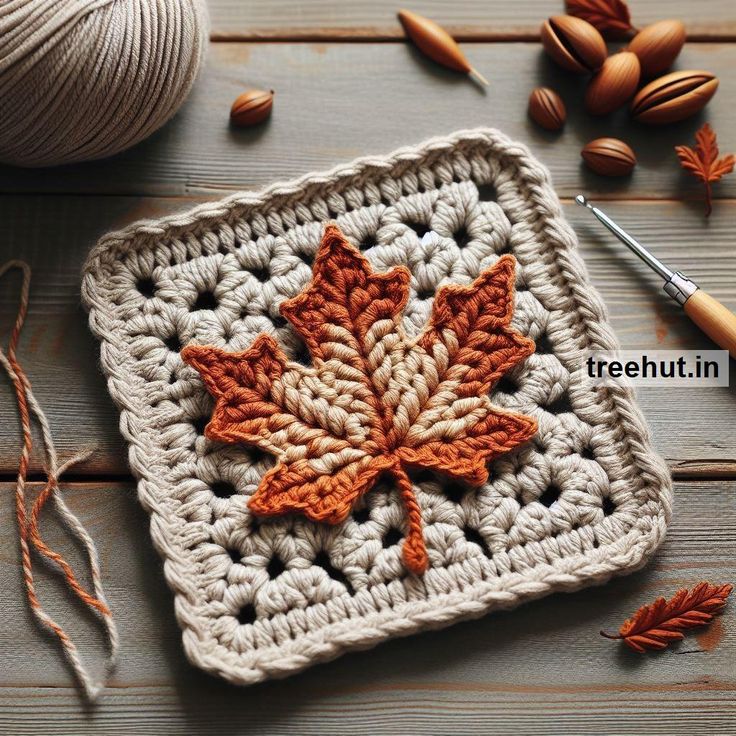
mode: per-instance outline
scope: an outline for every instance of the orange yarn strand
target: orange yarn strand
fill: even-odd
[[[403,546],[403,557],[406,567],[415,574],[420,575],[426,571],[428,566],[428,555],[423,533],[423,527],[421,509],[415,495],[411,480],[398,462],[392,474],[396,481],[400,496],[406,510],[408,531]]]
[[[58,493],[58,477],[69,465],[83,458],[79,455],[61,466],[57,466],[56,457],[46,418],[35,400],[30,381],[17,357],[17,347],[28,308],[31,271],[26,262],[10,261],[0,268],[0,277],[14,268],[22,272],[20,303],[8,345],[7,355],[0,349],[0,361],[13,385],[22,433],[22,445],[19,459],[15,498],[16,515],[19,534],[24,583],[29,604],[36,619],[56,635],[88,698],[94,699],[102,686],[93,682],[80,660],[75,646],[67,634],[44,610],[38,598],[35,585],[31,548],[51,561],[62,574],[75,596],[89,607],[103,615],[113,661],[118,647],[117,632],[109,609],[103,597],[96,551],[93,542],[78,520],[66,506]],[[55,498],[57,507],[63,519],[85,547],[90,561],[95,594],[91,593],[82,586],[67,561],[43,541],[39,528],[39,516],[50,498]],[[33,443],[32,428],[32,413],[36,416],[41,427],[46,453],[45,473],[47,478],[45,486],[33,504],[29,521],[27,510],[26,484]]]
[[[104,615],[110,615],[110,610],[105,603],[83,588],[70,566],[62,556],[47,546],[40,535],[38,519],[43,508],[54,491],[54,487],[58,479],[50,475],[45,486],[34,502],[32,509],[31,518],[28,528],[29,534],[35,549],[48,559],[57,564],[62,571],[67,583],[80,600],[89,606],[97,610]]]

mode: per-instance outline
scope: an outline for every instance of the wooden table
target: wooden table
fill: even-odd
[[[52,425],[62,456],[94,443],[97,451],[68,477],[64,494],[100,545],[106,583],[122,634],[122,661],[98,707],[83,705],[56,646],[34,625],[24,602],[12,497],[20,435],[9,383],[0,383],[0,734],[343,734],[534,733],[627,734],[736,733],[736,615],[732,612],[664,653],[639,657],[598,636],[599,628],[612,630],[639,605],[704,579],[736,582],[736,445],[734,389],[641,389],[639,399],[651,426],[654,444],[669,462],[676,480],[676,512],[668,540],[644,571],[597,589],[552,596],[512,612],[391,643],[323,665],[284,681],[239,690],[189,667],[183,654],[172,605],[126,463],[126,453],[97,362],[98,351],[79,303],[79,271],[88,250],[100,234],[143,217],[157,216],[241,189],[247,189],[461,128],[490,124],[527,143],[547,166],[574,227],[593,282],[608,304],[613,325],[625,348],[711,348],[661,291],[656,277],[628,255],[571,200],[581,190],[604,205],[613,217],[721,300],[736,308],[736,175],[716,186],[715,212],[704,221],[699,186],[679,171],[671,146],[691,140],[703,117],[653,132],[629,123],[624,112],[605,119],[590,119],[578,106],[584,84],[554,69],[540,50],[536,34],[542,18],[562,10],[559,0],[418,2],[412,8],[435,18],[464,40],[471,61],[492,81],[486,92],[426,60],[403,42],[392,2],[353,0],[211,0],[213,40],[206,69],[180,115],[152,139],[113,160],[46,171],[0,168],[0,259],[23,257],[34,267],[31,309],[20,352]],[[706,112],[726,150],[736,150],[736,7],[731,0],[631,0],[638,25],[665,17],[683,17],[691,36],[677,67],[713,70],[722,86]],[[611,133],[628,139],[641,160],[629,181],[604,180],[580,168],[579,150],[586,140]],[[67,598],[56,578],[41,573],[41,593],[50,611],[67,623],[86,657],[101,662],[100,632]],[[529,90],[544,82],[562,91],[572,112],[565,131],[557,135],[541,132],[525,116]],[[276,102],[272,121],[259,129],[234,131],[226,124],[230,101],[246,87],[275,88]],[[0,333],[6,342],[18,293],[6,280],[0,291]],[[79,555],[50,517],[45,520],[48,538],[77,562]]]

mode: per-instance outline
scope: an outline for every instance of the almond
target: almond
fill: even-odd
[[[635,93],[640,79],[640,64],[636,55],[628,51],[623,51],[607,58],[599,72],[592,79],[586,91],[585,100],[585,107],[592,115],[603,115],[608,114],[622,105]]]
[[[568,70],[579,73],[592,73],[601,67],[607,55],[607,47],[599,31],[588,22],[576,17],[568,15],[558,15],[550,18],[543,23],[540,33],[543,46],[548,55],[558,64]]]
[[[650,124],[666,124],[684,119],[700,111],[714,95],[718,87],[718,80],[712,73],[705,71],[676,71],[654,80],[642,88],[636,95],[631,105],[631,112],[636,120]]]
[[[581,152],[581,156],[590,169],[599,174],[606,176],[623,176],[629,174],[636,164],[636,157],[630,146],[619,139],[603,137],[592,141],[585,145]]]
[[[231,108],[230,119],[233,125],[243,127],[255,125],[265,120],[271,114],[273,102],[274,91],[252,90],[248,90],[236,98]]]
[[[641,64],[642,76],[651,77],[669,69],[679,54],[686,40],[686,33],[684,24],[678,20],[663,20],[650,25],[641,30],[630,43],[627,50],[636,54]]]
[[[566,119],[566,109],[564,103],[558,94],[554,90],[545,87],[541,87],[533,90],[529,98],[528,112],[531,118],[544,129],[555,131],[563,127]]]

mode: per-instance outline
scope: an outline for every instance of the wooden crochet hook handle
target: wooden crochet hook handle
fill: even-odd
[[[736,315],[716,299],[701,289],[697,289],[683,304],[684,311],[696,325],[718,345],[729,352],[732,358],[736,359]]]
[[[679,271],[673,271],[659,260],[635,239],[619,226],[600,209],[590,204],[584,195],[580,194],[575,197],[576,203],[590,210],[596,218],[633,252],[665,280],[664,287],[665,292],[681,305],[692,321],[721,348],[728,351],[732,358],[736,359],[736,315],[716,299],[700,289],[695,283]]]

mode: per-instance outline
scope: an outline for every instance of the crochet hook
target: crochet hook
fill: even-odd
[[[720,347],[728,351],[732,358],[736,359],[736,315],[716,299],[700,289],[698,285],[679,271],[674,271],[664,264],[601,210],[590,203],[584,195],[580,194],[575,197],[576,203],[590,210],[601,223],[664,280],[663,290],[680,305],[691,320]]]

